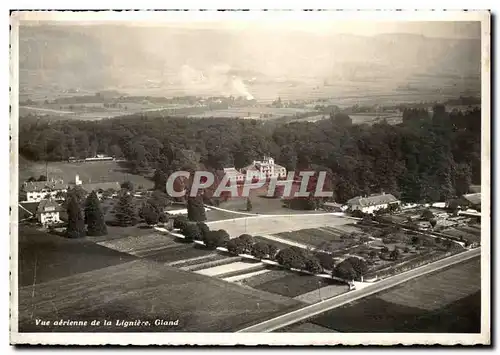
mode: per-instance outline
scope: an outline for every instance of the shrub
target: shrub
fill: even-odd
[[[330,254],[326,253],[316,253],[316,257],[318,260],[321,266],[324,270],[333,270],[335,263],[332,256]]]
[[[181,233],[186,237],[186,241],[192,242],[194,240],[201,240],[202,238],[201,232],[199,226],[195,223],[186,223],[181,230]]]
[[[276,257],[279,250],[274,244],[269,244],[268,247],[268,257],[272,260],[274,260]]]
[[[314,274],[318,274],[322,271],[322,267],[318,259],[312,255],[307,255],[305,258],[305,265],[304,269]]]
[[[221,229],[222,230],[212,231],[208,232],[203,238],[203,240],[206,246],[211,249],[214,249],[218,247],[222,247],[226,245],[229,241],[229,235],[226,231]]]
[[[258,242],[254,244],[253,243],[251,250],[251,255],[259,259],[265,258],[269,253],[269,244],[268,244],[264,242]]]
[[[381,252],[384,253],[388,253],[389,251],[388,247],[384,246],[383,248],[382,246]]]
[[[286,248],[279,251],[276,256],[276,261],[281,265],[288,268],[305,269],[305,258],[301,249],[296,247],[289,247],[291,248]]]
[[[202,235],[203,236],[209,232],[210,230],[210,229],[206,223],[202,222],[199,222],[197,223]]]
[[[249,253],[251,252],[254,241],[251,235],[247,234],[242,234],[237,238],[240,242],[245,252]]]
[[[239,241],[236,237],[235,239],[232,239],[227,242],[226,246],[229,252],[236,255],[241,254],[245,252],[243,245],[240,240]]]
[[[181,229],[182,230],[189,221],[186,216],[176,216],[174,219],[173,227],[177,229]]]

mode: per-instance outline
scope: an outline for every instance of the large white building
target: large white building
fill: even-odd
[[[276,164],[273,158],[266,155],[262,161],[258,160],[254,160],[252,164],[249,165],[242,169],[242,173],[246,174],[246,180],[250,181],[254,178],[264,179],[279,178],[286,178],[286,168],[280,165]]]
[[[67,186],[61,179],[56,181],[38,181],[28,182],[24,183],[23,189],[26,193],[26,202],[39,202],[43,199],[51,198],[58,199],[61,194],[67,192]]]
[[[392,205],[399,205],[400,201],[395,198],[392,194],[380,193],[382,194],[374,194],[367,196],[358,196],[351,199],[347,201],[347,205],[349,210],[353,211],[358,210],[364,213],[372,214],[376,211],[381,209],[385,209]]]

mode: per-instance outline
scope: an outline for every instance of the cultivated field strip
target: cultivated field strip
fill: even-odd
[[[252,235],[269,234],[274,234],[283,232],[292,231],[308,228],[315,228],[325,226],[340,226],[352,223],[351,219],[339,217],[331,214],[307,214],[305,215],[273,216],[264,216],[246,217],[229,220],[216,221],[207,223],[211,229],[225,229],[233,238],[242,234],[251,232]]]
[[[289,275],[293,272],[285,270],[270,270],[270,271],[264,274],[260,274],[258,275],[252,276],[244,280],[243,281],[244,284],[251,287],[255,287],[261,284],[282,278]]]
[[[236,277],[250,277],[247,275],[252,275],[253,273],[258,272],[267,271],[266,267],[267,266],[259,262],[258,263],[254,263],[253,266],[245,269],[233,270],[226,272],[227,273],[218,274],[217,277],[222,279],[227,280],[227,278]]]
[[[231,272],[249,270],[247,269],[253,270],[256,266],[256,264],[239,261],[235,262],[229,263],[223,265],[219,265],[214,267],[201,269],[198,270],[197,273],[209,276],[214,276],[223,275],[227,274]]]
[[[269,272],[272,271],[268,269],[265,269],[256,271],[248,272],[247,272],[241,275],[232,276],[228,277],[223,277],[224,281],[231,282],[238,282],[243,280],[248,279],[255,276],[264,274]]]
[[[222,257],[221,254],[215,253],[211,253],[209,254],[197,257],[166,263],[167,265],[176,267],[180,267],[192,265],[209,261],[218,260]]]
[[[243,287],[217,279],[186,272],[143,259],[127,263],[67,277],[37,285],[21,288],[19,295],[19,311],[20,329],[29,328],[36,319],[87,319],[150,318],[154,319],[163,314],[173,317],[178,317],[181,321],[180,330],[195,331],[227,331],[261,319],[266,319],[280,313],[297,307],[301,303],[273,294]]]
[[[237,256],[232,257],[226,256],[227,257],[206,262],[199,263],[195,263],[195,264],[183,267],[181,267],[181,269],[194,272],[194,271],[198,271],[206,269],[210,269],[219,266],[223,266],[229,264],[230,264],[241,261],[242,259],[241,257]]]
[[[111,249],[137,256],[142,256],[154,253],[167,247],[171,246],[173,247],[177,245],[172,238],[158,233],[153,233],[155,234],[140,236],[131,236],[123,238],[100,242],[96,243],[98,244]]]
[[[480,260],[474,260],[463,264],[426,277],[413,280],[404,285],[398,287],[378,296],[385,301],[407,306],[411,307],[415,307],[427,310],[434,310],[445,306],[453,302],[475,293],[481,289],[481,281]]]

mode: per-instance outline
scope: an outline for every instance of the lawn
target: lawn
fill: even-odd
[[[288,297],[295,297],[326,286],[333,284],[333,280],[326,279],[304,274],[292,273],[281,278],[269,281],[253,287],[257,289],[282,295]]]
[[[19,285],[23,286],[46,282],[57,279],[98,269],[105,268],[110,266],[127,262],[136,259],[134,256],[107,248],[96,244],[86,239],[69,239],[37,230],[28,226],[19,226],[19,256],[18,260],[19,266]]]
[[[150,229],[150,234],[144,235],[132,236],[100,242],[98,244],[118,251],[138,256],[142,256],[156,253],[158,251],[170,247],[178,245],[174,237],[161,234]]]
[[[63,179],[65,183],[75,180],[75,175],[78,174],[83,183],[111,182],[116,181],[120,182],[131,181],[135,187],[141,186],[145,189],[151,189],[153,186],[153,181],[146,177],[139,175],[131,174],[127,168],[121,165],[121,163],[114,161],[105,161],[101,162],[72,163],[66,162],[49,162],[47,166],[48,172],[48,178]],[[21,184],[31,176],[38,177],[46,174],[46,167],[44,162],[35,162],[29,161],[20,157],[19,162],[19,180]]]
[[[312,319],[313,323],[343,332],[480,332],[480,311],[481,307],[480,292],[478,285],[480,281],[480,261],[478,257],[472,260],[410,281],[398,287],[327,312]]]
[[[256,287],[262,284],[269,282],[288,276],[292,274],[292,272],[287,270],[277,268],[271,270],[268,272],[250,277],[245,279],[240,282],[243,284],[252,287]]]
[[[164,263],[168,263],[183,260],[204,256],[211,253],[212,251],[205,248],[203,246],[185,243],[180,243],[175,246],[169,247],[159,250],[154,253],[145,256],[145,258],[156,261]]]
[[[320,228],[315,228],[313,229],[304,229],[296,231],[280,233],[275,235],[281,238],[290,240],[310,246],[316,247],[316,248],[324,246],[326,243],[336,245],[339,249],[345,246],[344,240],[341,240],[339,235]]]
[[[158,332],[172,331],[191,332],[227,332],[236,330],[295,309],[299,306],[299,302],[268,293],[244,287],[217,279],[172,268],[149,260],[142,259],[111,267],[27,287],[20,289],[20,302],[19,307],[20,331],[25,332],[57,331],[62,332],[114,332],[118,331],[131,332],[137,331]],[[81,320],[108,320],[112,322],[111,326],[88,327],[78,326],[71,327],[43,326],[35,326],[36,318],[51,321],[62,319]],[[155,319],[179,320],[178,326],[144,326],[123,328],[114,323],[118,320],[139,320],[153,323]]]

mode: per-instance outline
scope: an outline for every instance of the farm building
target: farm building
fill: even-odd
[[[395,198],[392,194],[380,193],[382,194],[373,194],[365,197],[359,196],[353,198],[347,201],[348,208],[352,211],[359,210],[364,213],[372,213],[376,211],[381,209],[385,209],[392,205],[399,205],[400,201]]]
[[[97,183],[93,183],[83,184],[79,185],[89,194],[93,191],[95,191],[99,199],[101,199],[103,195],[103,192],[107,191],[111,191],[115,192],[120,190],[120,183],[116,182],[101,182]]]
[[[41,224],[45,226],[55,224],[61,222],[60,215],[59,215],[63,210],[61,206],[51,199],[44,199],[39,203],[36,214],[38,220]]]
[[[40,181],[28,182],[24,183],[23,190],[26,194],[26,202],[39,202],[43,199],[50,197],[52,198],[56,198],[60,197],[60,194],[67,191],[67,186],[62,180],[55,181]]]

